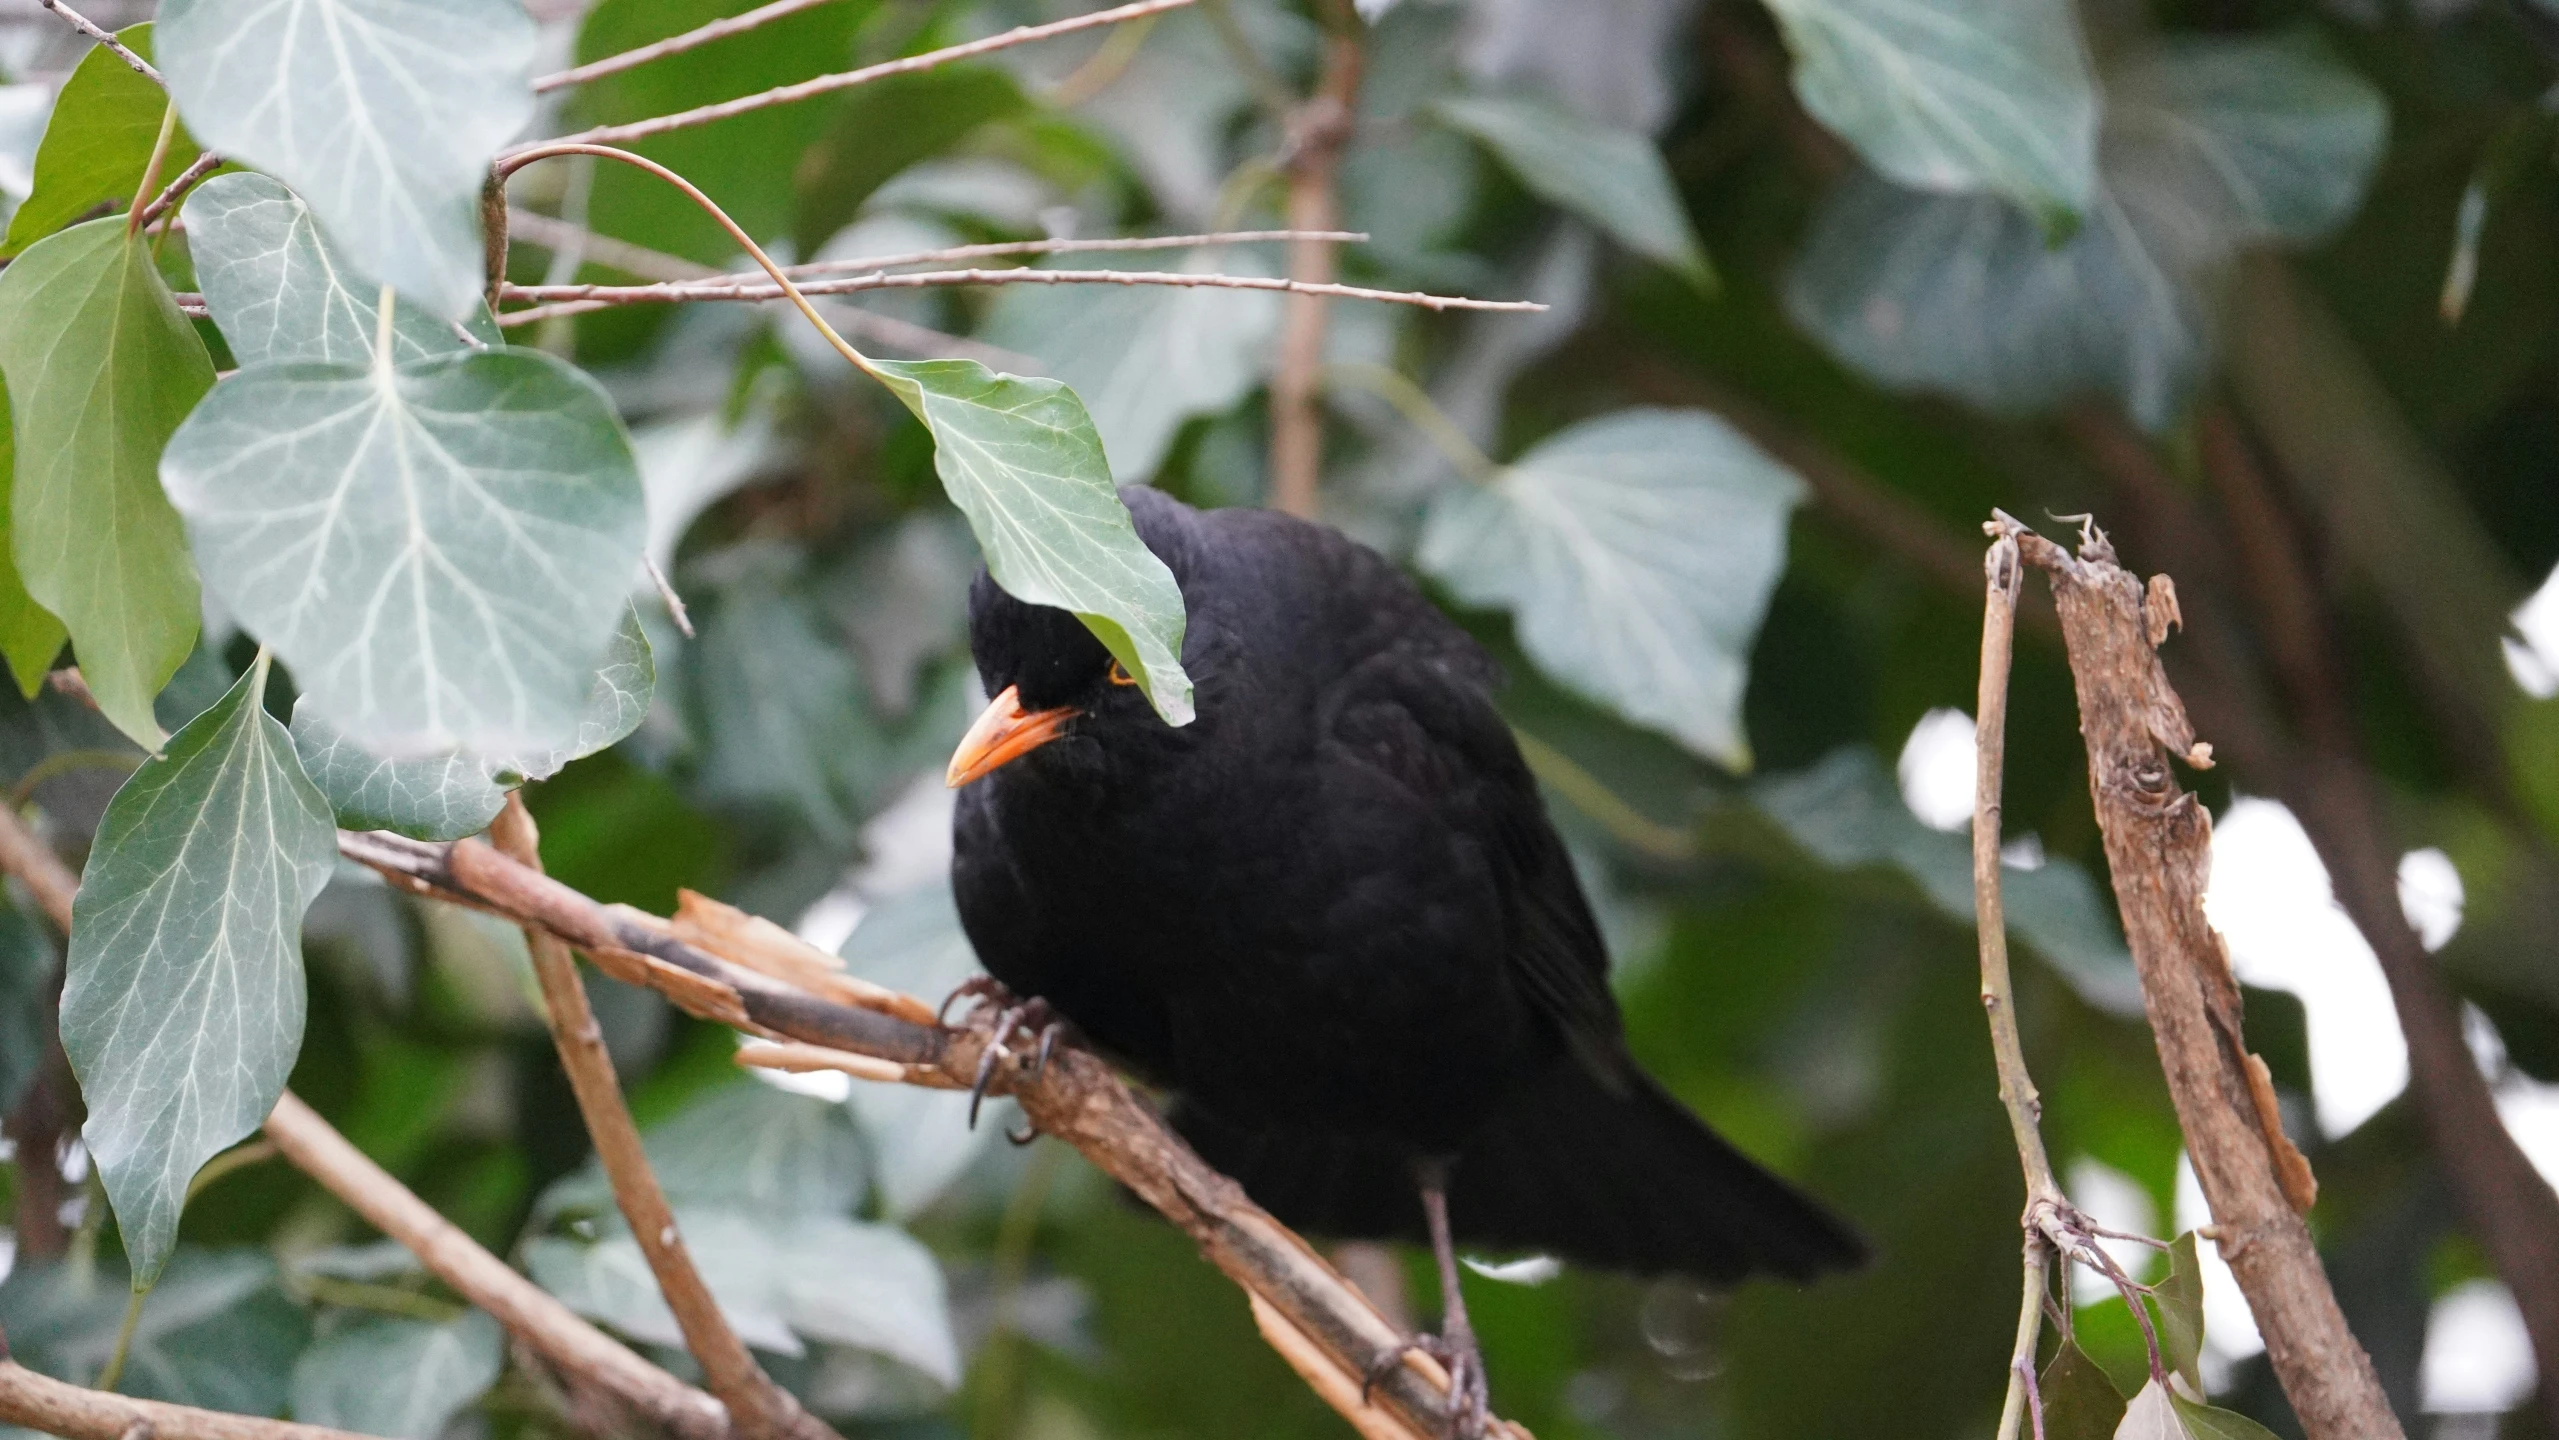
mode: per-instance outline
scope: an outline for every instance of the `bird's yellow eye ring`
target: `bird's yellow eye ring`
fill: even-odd
[[[1118,659],[1114,658],[1110,663],[1107,676],[1110,683],[1119,686],[1131,686],[1137,683]]]

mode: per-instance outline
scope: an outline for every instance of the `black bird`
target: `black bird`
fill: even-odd
[[[1102,1051],[1175,1094],[1174,1124],[1204,1156],[1287,1224],[1332,1237],[1427,1240],[1442,1272],[1444,1356],[1461,1372],[1460,1405],[1481,1416],[1483,1379],[1458,1290],[1454,1244],[1539,1251],[1607,1269],[1729,1283],[1757,1273],[1799,1281],[1862,1263],[1864,1245],[1843,1223],[1732,1148],[1643,1073],[1627,1054],[1598,928],[1526,765],[1490,697],[1501,677],[1490,658],[1377,554],[1327,528],[1265,510],[1196,511],[1155,491],[1124,491],[1140,537],[1177,578],[1189,615],[1182,660],[1197,684],[1197,720],[1178,730],[1159,721],[1130,677],[1072,613],[1017,601],[979,572],[969,600],[970,646],[991,702],[950,762],[958,797],[953,877],[961,920],[990,976],[1016,995],[1041,999]]]

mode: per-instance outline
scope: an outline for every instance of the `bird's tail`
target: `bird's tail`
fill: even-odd
[[[1451,1173],[1450,1218],[1460,1244],[1502,1251],[1537,1251],[1598,1268],[1645,1274],[1680,1274],[1718,1285],[1762,1274],[1799,1281],[1863,1264],[1867,1247],[1845,1223],[1729,1145],[1650,1079],[1635,1072],[1621,1094],[1612,1093],[1578,1064],[1560,1063],[1488,1120],[1458,1156]],[[1409,1157],[1388,1143],[1332,1135],[1241,1130],[1191,1105],[1174,1113],[1174,1125],[1211,1164],[1238,1181],[1257,1202],[1293,1228],[1336,1238],[1424,1240],[1425,1230]]]

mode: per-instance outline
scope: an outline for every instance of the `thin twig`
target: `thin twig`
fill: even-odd
[[[647,1158],[568,945],[538,926],[525,926],[524,932],[556,1047],[583,1120],[619,1208],[709,1389],[727,1407],[734,1428],[749,1440],[788,1436],[802,1440],[841,1440],[765,1374],[734,1331],[692,1261],[663,1190]],[[511,793],[489,832],[492,842],[518,863],[539,872],[538,833],[519,793]]]
[[[201,154],[141,210],[138,223],[142,227],[149,227],[179,202],[191,188],[224,162],[224,157],[217,153],[208,151]]]
[[[1411,305],[1436,311],[1459,310],[1532,313],[1548,308],[1537,302],[1484,300],[1416,292],[1395,292],[1278,277],[1152,271],[1004,269],[971,269],[863,275],[793,284],[800,294],[814,297],[887,290],[969,285],[1078,284],[1255,290]],[[499,315],[500,325],[520,326],[557,314],[575,314],[621,304],[713,302],[766,302],[790,297],[778,283],[706,282],[625,287],[595,286],[505,286],[503,299],[545,302]],[[559,299],[554,291],[580,292],[575,299]]]
[[[113,35],[58,0],[39,0],[43,7],[59,15],[74,28],[107,49],[139,74],[165,88],[165,81],[153,65],[121,42]]]
[[[594,80],[735,35],[826,3],[831,0],[774,0],[753,10],[716,20],[685,32],[605,58],[536,78],[531,86],[537,94]]]
[[[1040,26],[1019,27],[991,37],[922,54],[774,88],[760,93],[632,123],[596,127],[551,141],[528,144],[512,155],[564,143],[621,144],[672,131],[698,126],[897,75],[914,73],[1023,44],[1159,14],[1192,4],[1195,0],[1141,0],[1137,2]]]
[[[1338,293],[1336,251],[1329,241],[1303,240],[1291,243],[1288,264],[1292,280],[1270,390],[1270,505],[1287,513],[1308,517],[1316,514],[1324,445],[1322,374],[1330,296]],[[1314,233],[1339,226],[1338,168],[1355,132],[1357,97],[1364,66],[1361,23],[1345,0],[1331,5],[1321,73],[1313,95],[1287,115],[1282,167],[1287,177],[1287,216],[1291,228]]]
[[[240,1440],[368,1440],[354,1433],[310,1424],[262,1418],[109,1394],[51,1378],[0,1358],[0,1420],[74,1440]]]

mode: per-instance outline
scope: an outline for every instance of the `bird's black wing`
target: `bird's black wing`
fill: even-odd
[[[1628,1074],[1620,1015],[1606,981],[1606,949],[1562,842],[1547,818],[1533,779],[1488,692],[1496,671],[1471,640],[1433,611],[1395,642],[1348,669],[1325,694],[1320,724],[1335,751],[1404,791],[1445,825],[1472,840],[1491,865],[1504,910],[1507,973],[1531,1007],[1554,1024],[1565,1046],[1604,1083],[1616,1090]]]

